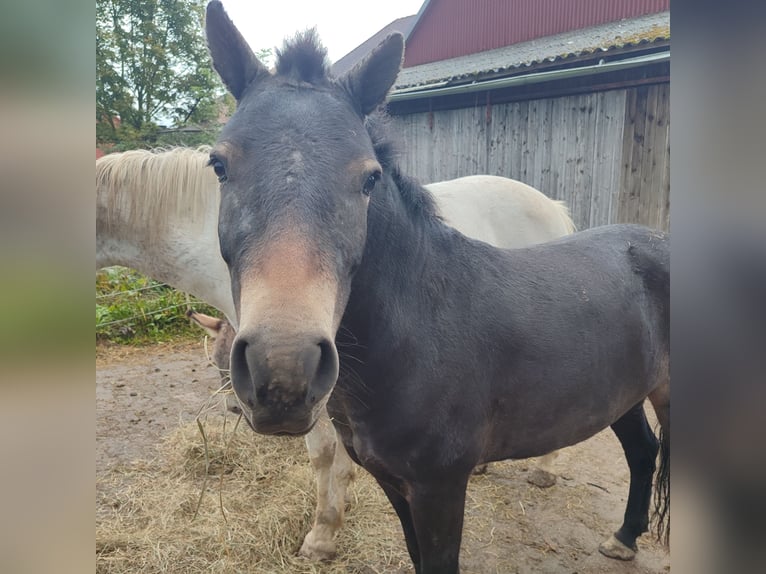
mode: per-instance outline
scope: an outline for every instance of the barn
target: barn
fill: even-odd
[[[669,228],[670,181],[669,156],[670,17],[668,0],[426,0],[417,15],[394,21],[337,63],[334,70],[341,73],[370,50],[387,33],[395,29],[404,32],[407,46],[404,65],[390,98],[389,111],[400,125],[403,142],[403,169],[426,183],[480,173],[496,174],[520,180],[567,204],[579,229],[612,223],[634,222],[665,230]]]

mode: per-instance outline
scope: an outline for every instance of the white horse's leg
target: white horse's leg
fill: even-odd
[[[327,560],[333,558],[336,551],[334,539],[335,533],[341,528],[345,507],[345,494],[349,482],[353,477],[352,463],[341,443],[337,440],[336,431],[326,412],[320,417],[311,432],[307,434],[305,439],[311,463],[316,473],[317,489],[317,502],[314,525],[305,538],[300,550],[299,554],[313,560]]]
[[[554,471],[553,464],[558,456],[558,451],[554,451],[541,457],[536,468],[531,471],[527,479],[531,483],[541,488],[548,488],[556,483],[557,477]]]

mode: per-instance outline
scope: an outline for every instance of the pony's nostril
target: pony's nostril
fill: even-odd
[[[230,359],[230,373],[232,386],[235,392],[242,402],[252,406],[253,401],[253,393],[250,370],[247,357],[248,349],[248,342],[243,338],[236,339],[232,347]]]
[[[316,374],[316,378],[332,375],[337,369],[337,355],[335,351],[334,346],[331,341],[324,339],[318,344],[320,351],[320,359]]]
[[[314,371],[313,376],[310,380],[310,390],[306,400],[311,404],[314,404],[331,390],[337,379],[338,373],[338,359],[337,352],[333,343],[329,339],[323,338],[317,343],[316,348],[318,351],[318,361]]]

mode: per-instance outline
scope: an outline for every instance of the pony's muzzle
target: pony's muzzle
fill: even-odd
[[[332,389],[338,377],[339,363],[337,351],[331,339],[321,335],[302,335],[271,337],[263,334],[265,329],[254,332],[240,332],[236,338],[231,352],[231,375],[233,388],[244,409],[245,414],[255,431],[264,434],[303,434],[311,430],[320,410],[319,405]]]

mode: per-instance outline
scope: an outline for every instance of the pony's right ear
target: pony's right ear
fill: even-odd
[[[244,39],[227,14],[219,0],[213,0],[207,5],[205,27],[208,46],[212,57],[213,66],[232,95],[239,102],[248,86],[261,74],[269,74],[265,66],[260,63]]]

